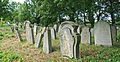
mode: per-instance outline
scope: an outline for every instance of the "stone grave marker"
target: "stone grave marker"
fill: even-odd
[[[112,46],[112,39],[110,26],[107,22],[103,21],[99,21],[96,25],[95,23],[94,30],[94,35],[95,45],[99,45],[108,46]]]
[[[116,26],[111,25],[111,29],[112,37],[112,41],[117,41],[117,31]]]
[[[81,43],[86,44],[88,43],[89,45],[91,42],[91,41],[90,37],[91,39],[90,34],[90,29],[89,28],[85,26],[85,27],[82,28],[81,37]]]
[[[36,37],[37,33],[37,25],[38,24],[34,23],[34,34]]]
[[[47,28],[44,34],[44,38],[43,47],[43,51],[48,54],[49,53],[53,52],[52,51],[52,46],[51,37],[51,33],[48,27]]]
[[[52,28],[51,31],[51,37],[54,41],[56,38],[56,32],[54,28]]]
[[[60,46],[61,56],[64,57],[75,58],[79,58],[79,46],[80,40],[80,36],[77,32],[78,25],[73,22],[67,21],[63,22],[62,22],[59,28],[59,32]]]

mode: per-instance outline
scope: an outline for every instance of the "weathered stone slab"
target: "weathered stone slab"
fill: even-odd
[[[108,46],[112,46],[112,38],[111,33],[110,26],[107,22],[103,21],[99,21],[96,25],[95,23],[94,29],[94,33],[95,45],[99,45]]]
[[[51,37],[54,41],[56,38],[56,32],[54,28],[52,28],[51,31]]]
[[[90,29],[91,35],[92,36],[94,36],[94,28],[92,28]]]
[[[51,37],[51,33],[49,29],[50,28],[47,28],[44,34],[44,38],[43,47],[43,51],[48,54],[48,53],[52,52],[52,46]]]
[[[111,29],[112,37],[112,41],[117,41],[117,31],[116,26],[112,26],[111,24]]]
[[[91,43],[91,39],[89,38],[91,38],[90,33],[90,29],[88,27],[84,27],[82,28],[81,37],[81,43],[86,44],[88,43],[89,45]]]
[[[58,32],[59,26],[60,25],[56,24],[52,27],[54,28],[56,32]]]
[[[79,25],[79,27],[77,29],[77,33],[81,34],[82,30],[82,28],[85,26],[83,25]]]
[[[20,42],[21,40],[22,42],[22,38],[18,29],[18,27],[15,23],[14,26],[15,32]]]
[[[34,23],[34,34],[36,37],[37,33],[37,25],[38,24]]]
[[[46,30],[46,28],[45,26],[42,30],[41,34],[44,34]]]
[[[30,22],[28,20],[25,25],[26,25],[26,37],[27,41],[31,43],[32,44],[34,44],[34,39],[33,30],[30,25]]]
[[[7,22],[8,25],[12,32],[14,32],[14,27],[11,26],[10,22]]]
[[[62,22],[59,28],[59,34],[60,44],[61,56],[64,57],[75,58],[79,58],[79,46],[80,40],[80,36],[77,32],[78,25],[73,22],[67,21],[63,22]]]
[[[38,47],[36,48],[40,47],[41,42],[43,37],[43,34],[39,33],[38,32],[35,43],[35,47]]]

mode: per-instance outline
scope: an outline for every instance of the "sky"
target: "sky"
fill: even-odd
[[[14,1],[17,2],[24,3],[25,0],[9,0],[10,2]]]

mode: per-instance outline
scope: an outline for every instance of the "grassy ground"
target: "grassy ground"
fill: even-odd
[[[110,62],[108,61],[115,62],[120,61],[120,42],[113,42],[113,46],[112,47],[96,46],[95,46],[93,41],[91,45],[87,44],[86,45],[84,44],[80,44],[80,58],[78,59],[62,58],[61,59],[60,52],[60,43],[58,37],[56,40],[52,40],[52,46],[53,52],[49,54],[45,54],[42,50],[43,42],[40,47],[41,48],[35,48],[34,45],[28,43],[25,38],[25,33],[21,32],[24,30],[20,30],[22,35],[22,37],[24,40],[23,42],[19,42],[17,38],[14,33],[12,33],[8,26],[6,24],[2,25],[1,24],[0,31],[0,52],[1,50],[0,55],[0,59],[1,61],[5,60],[10,57],[9,61],[5,61],[8,62],[22,62],[23,59],[23,62]],[[1,54],[3,55],[1,60]],[[7,56],[7,58],[3,57],[3,56]]]

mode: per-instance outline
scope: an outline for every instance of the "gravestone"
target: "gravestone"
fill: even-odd
[[[11,26],[10,22],[7,22],[8,25],[12,32],[14,32],[14,27]]]
[[[57,33],[59,28],[59,27],[60,26],[56,24],[52,27],[54,28]]]
[[[81,34],[82,28],[85,26],[83,25],[79,25],[79,27],[77,29],[77,33]]]
[[[43,36],[43,34],[39,33],[38,32],[35,43],[35,47],[39,48],[38,47],[40,46]]]
[[[116,26],[111,25],[111,27],[112,39],[113,41],[117,41],[117,31]]]
[[[59,34],[60,46],[61,56],[64,57],[75,58],[79,58],[79,46],[80,40],[80,36],[77,32],[78,25],[73,22],[67,21],[63,22],[62,22],[59,28]]]
[[[94,36],[94,29],[92,28],[90,29],[91,35],[92,36]]]
[[[19,26],[20,24],[20,28],[22,28],[22,23],[20,21]]]
[[[20,42],[21,40],[22,42],[22,38],[18,29],[18,27],[15,23],[14,26],[15,32]]]
[[[34,34],[36,37],[37,33],[37,25],[38,24],[34,23]]]
[[[107,22],[103,21],[99,21],[96,25],[95,23],[94,30],[94,35],[95,45],[99,45],[108,46],[112,46],[112,38],[111,33],[110,26]]]
[[[49,29],[50,28],[47,28],[44,34],[44,38],[43,47],[43,51],[48,54],[49,53],[53,52],[52,51],[52,47],[51,38],[51,33]]]
[[[32,44],[34,44],[34,39],[33,30],[30,25],[30,22],[28,20],[25,25],[26,25],[26,37],[27,41],[31,43]]]
[[[51,31],[51,37],[54,41],[56,38],[56,32],[54,28],[52,28]]]
[[[46,30],[46,28],[45,26],[42,30],[41,34],[44,34]]]
[[[91,42],[91,41],[90,37],[91,39],[90,34],[90,29],[89,28],[85,26],[85,27],[82,28],[81,37],[81,43],[86,44],[88,43],[89,45]]]

